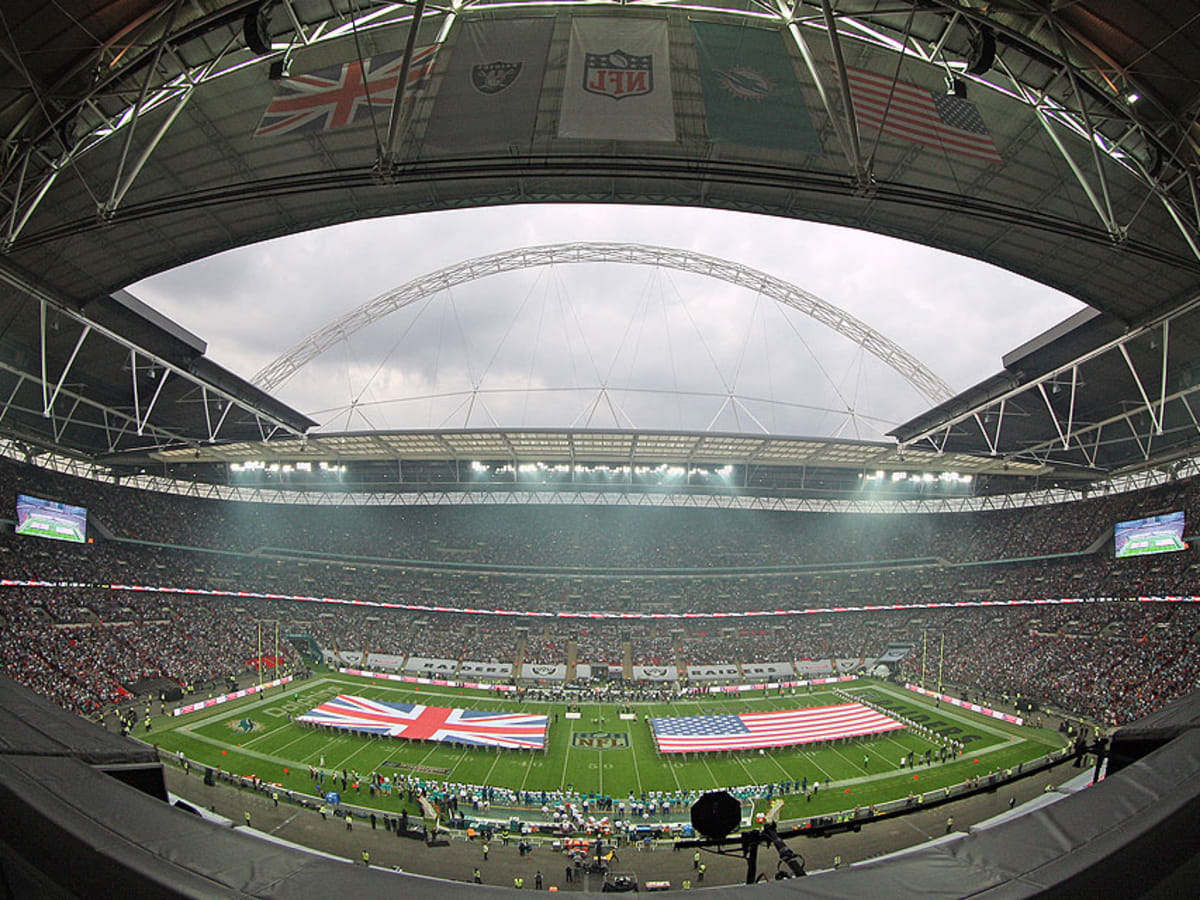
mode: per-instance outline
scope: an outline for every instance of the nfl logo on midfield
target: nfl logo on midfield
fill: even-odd
[[[629,740],[628,733],[622,732],[618,733],[602,732],[573,732],[572,737],[572,747],[599,750],[625,748],[629,747]]]
[[[583,87],[586,92],[612,97],[615,101],[632,96],[646,95],[653,92],[653,55],[635,56],[620,50],[615,50],[607,53],[586,53],[585,59]]]

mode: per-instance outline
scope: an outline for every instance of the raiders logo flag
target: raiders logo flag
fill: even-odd
[[[527,148],[532,138],[554,20],[548,17],[499,21],[477,21],[465,23],[458,33],[450,63],[439,87],[424,140],[426,152],[440,153],[505,150],[514,144]]]

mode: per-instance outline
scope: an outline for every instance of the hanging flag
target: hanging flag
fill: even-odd
[[[666,19],[619,19],[586,17],[573,19],[572,24],[558,134],[562,138],[607,139],[641,141],[675,141],[674,111],[669,66],[669,45]]]
[[[904,728],[901,723],[860,703],[792,710],[720,715],[651,718],[649,724],[659,753],[707,752],[790,746],[842,738],[866,736]]]
[[[496,21],[475,21],[464,24],[457,36],[449,65],[440,83],[424,141],[425,147],[436,150],[482,150],[508,147],[513,144],[528,145],[532,138],[547,57],[554,25],[552,17]]]
[[[403,52],[375,56],[279,80],[276,84],[275,94],[265,111],[254,136],[258,137],[293,132],[327,131],[367,122],[374,107],[385,129],[404,58]],[[415,48],[405,88],[405,97],[416,94],[429,83],[439,45]]]
[[[778,32],[746,27],[692,22],[691,26],[699,60],[709,134],[712,140],[773,149],[782,149],[819,154],[822,150],[782,37]]]
[[[847,69],[856,116],[859,124],[892,136],[957,155],[989,162],[1003,163],[976,106],[969,101],[941,91],[932,91],[898,80],[894,86],[891,77],[857,69]]]

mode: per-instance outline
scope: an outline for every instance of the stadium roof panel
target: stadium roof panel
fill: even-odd
[[[1043,474],[1050,470],[1038,464],[960,453],[941,454],[917,448],[902,453],[894,444],[853,441],[710,433],[590,430],[520,430],[486,429],[329,434],[319,433],[300,439],[222,443],[195,449],[167,449],[150,453],[144,458],[163,463],[193,463],[263,461],[304,461],[377,460],[512,463],[552,462],[703,465],[720,464],[778,467],[882,468],[891,471],[953,471],[1018,475]],[[111,462],[130,462],[132,458],[113,458]]]
[[[0,426],[10,436],[95,459],[135,448],[204,448],[211,439],[250,441],[311,428],[303,417],[193,354],[179,333],[164,346],[200,368],[150,388],[154,416],[123,351],[95,352],[91,336],[73,357],[79,327],[48,337],[45,371],[38,364],[39,308],[107,323],[138,346],[170,333],[106,299],[138,278],[220,250],[336,222],[407,212],[503,203],[580,201],[708,206],[829,222],[906,238],[990,262],[1068,292],[1102,312],[1093,330],[1140,336],[1099,357],[1044,378],[1046,401],[1029,373],[1078,358],[1093,338],[1074,329],[1030,352],[1020,366],[898,429],[904,443],[1076,470],[1087,477],[1171,457],[1195,448],[1200,431],[1187,396],[1200,377],[1186,360],[1200,358],[1200,326],[1179,315],[1155,347],[1145,325],[1192,302],[1200,275],[1195,120],[1200,103],[1200,2],[1080,2],[1055,6],[830,0],[834,31],[813,4],[779,16],[758,3],[654,3],[652,11],[623,5],[535,4],[552,28],[539,101],[527,137],[498,149],[472,145],[447,151],[430,138],[466,24],[530,15],[521,3],[471,0],[427,12],[418,40],[440,47],[423,89],[407,106],[399,141],[381,159],[378,137],[365,119],[342,128],[253,136],[279,84],[267,76],[273,62],[301,74],[355,60],[354,30],[374,55],[404,45],[413,7],[402,3],[364,10],[352,0],[294,0],[272,21],[272,49],[261,57],[246,46],[241,26],[254,0],[198,0],[190,3],[9,0],[4,9],[14,51],[0,60],[0,78],[17,88],[0,99],[0,129],[7,152],[0,160],[0,312],[11,325],[0,347],[0,397],[12,397]],[[671,45],[674,141],[560,138],[567,45],[572,18],[624,15],[667,19]],[[811,120],[813,143],[791,151],[714,138],[690,18],[778,30]],[[852,86],[859,72],[945,101],[947,71],[960,81],[990,146],[972,156],[947,143],[918,142],[871,124],[870,104]],[[584,445],[541,445],[547,459],[570,452],[617,460],[639,453],[632,440],[588,438]],[[494,436],[448,448],[461,456],[513,453]],[[692,447],[696,461],[749,450],[706,441]],[[829,457],[846,466],[874,459],[866,449],[844,449]],[[1006,398],[1003,415],[985,404],[1011,390],[1015,379],[1034,393]],[[764,462],[792,455],[760,440],[754,459]],[[47,417],[44,400],[67,370],[61,396]],[[369,455],[378,444],[337,444],[339,453]],[[993,38],[997,56],[983,61],[977,48]],[[845,127],[857,115],[858,146]],[[396,444],[391,452],[439,452]]]

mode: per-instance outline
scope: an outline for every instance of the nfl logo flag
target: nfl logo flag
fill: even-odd
[[[572,20],[558,130],[559,138],[642,141],[674,141],[676,137],[670,70],[670,47],[666,19],[616,19],[587,17]]]
[[[609,96],[616,100],[627,97],[651,94],[654,85],[653,56],[636,56],[618,50],[605,53],[585,53],[585,60],[583,89],[589,93]]]
[[[266,109],[254,136],[258,137],[295,132],[326,131],[346,127],[369,118],[371,108],[391,110],[404,57],[403,52],[366,58],[278,81],[275,95]],[[405,88],[405,96],[415,94],[428,84],[436,57],[438,44],[415,49]]]
[[[949,153],[986,162],[1003,163],[976,106],[967,100],[939,91],[932,91],[888,77],[857,69],[848,69],[847,73],[856,115],[860,123],[890,136],[942,150]]]

